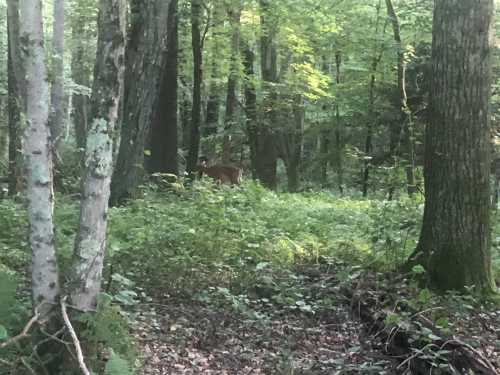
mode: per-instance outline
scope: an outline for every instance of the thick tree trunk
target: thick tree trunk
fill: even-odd
[[[434,11],[432,56],[433,80],[431,91],[430,123],[427,128],[425,139],[425,185],[426,197],[423,225],[418,246],[412,259],[426,268],[431,286],[443,290],[455,289],[462,290],[471,286],[482,292],[491,292],[494,288],[491,272],[490,235],[490,114],[489,110],[491,81],[491,62],[493,15],[493,0],[449,0],[436,2]]]
[[[65,0],[54,0],[53,9],[53,24],[51,74],[52,78],[51,97],[51,107],[49,121],[51,132],[52,146],[54,155],[53,158],[56,169],[61,156],[59,150],[64,132],[66,116],[66,109],[64,93],[64,39],[65,19],[64,15],[65,11]]]
[[[46,77],[45,55],[42,20],[42,5],[40,0],[20,0],[20,42],[26,76],[26,126],[23,149],[30,230],[29,240],[32,251],[32,294],[35,307],[40,305],[39,311],[43,314],[48,313],[58,301],[60,291],[54,239],[53,216],[53,200],[52,155],[50,145],[50,132],[48,123],[49,109],[49,89]]]
[[[178,23],[177,6],[178,0],[171,0],[169,11],[168,26],[169,24],[167,52],[159,99],[155,109],[152,127],[150,168],[150,172],[155,173],[169,173],[179,175],[178,164],[177,106],[178,92]]]
[[[193,95],[191,121],[190,134],[190,141],[188,158],[187,163],[187,172],[191,174],[196,171],[198,162],[200,142],[201,110],[202,101],[201,98],[202,94],[201,92],[203,63],[201,26],[202,6],[202,0],[191,0],[191,22],[192,42],[193,64]]]
[[[257,138],[258,121],[257,116],[257,98],[255,84],[255,73],[254,71],[255,55],[251,47],[246,43],[244,50],[244,61],[243,61],[245,77],[244,86],[245,105],[246,123],[246,128],[250,152],[251,170],[253,180],[257,178]]]
[[[22,185],[22,173],[21,169],[22,162],[21,153],[22,145],[21,134],[22,130],[21,123],[21,114],[25,109],[25,75],[23,72],[23,65],[21,60],[20,35],[19,0],[9,0],[7,5],[8,37],[8,110],[9,148],[8,152],[9,156],[9,164],[8,187],[9,195],[12,196],[21,191]]]
[[[231,62],[230,71],[227,84],[227,91],[224,133],[223,143],[222,158],[223,164],[227,164],[231,162],[232,152],[232,137],[230,133],[232,128],[236,121],[237,97],[236,91],[238,82],[240,62],[240,28],[241,8],[241,4],[233,4],[233,6],[229,8],[228,15],[232,29],[231,44]]]
[[[274,86],[278,79],[277,56],[277,52],[276,43],[274,39],[277,32],[277,26],[273,20],[270,8],[271,3],[267,0],[260,0],[260,6],[262,11],[261,18],[262,35],[260,40],[261,54],[261,66],[263,83],[265,88],[268,93],[263,100],[263,110],[264,114],[262,123],[258,126],[257,131],[256,174],[258,178],[263,185],[270,189],[276,189],[277,185],[277,158],[276,135],[273,126],[276,122],[277,117],[276,108],[275,108],[277,96]]]
[[[98,39],[98,53],[95,66],[93,92],[91,99],[91,123],[88,134],[85,161],[86,172],[83,180],[79,227],[75,245],[75,257],[73,266],[71,299],[74,306],[81,311],[95,310],[97,303],[97,297],[100,292],[105,249],[108,205],[113,164],[113,134],[118,121],[120,102],[123,90],[126,12],[126,0],[101,0],[99,4]]]
[[[153,115],[153,109],[158,100],[162,70],[165,65],[164,60],[166,56],[164,52],[167,44],[168,22],[168,11],[170,0],[152,0],[145,2],[138,0],[133,0],[130,5],[132,22],[128,33],[129,37],[126,50],[125,61],[126,65],[123,109],[120,120],[122,126],[119,150],[111,188],[111,204],[116,205],[122,203],[126,200],[137,196],[138,188],[142,181],[144,173],[144,150],[146,138],[149,131]]]

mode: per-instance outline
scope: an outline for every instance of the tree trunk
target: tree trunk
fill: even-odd
[[[238,82],[240,62],[240,29],[241,5],[239,4],[233,4],[228,11],[229,20],[232,28],[231,45],[231,54],[230,71],[227,84],[227,91],[224,133],[223,143],[222,158],[223,165],[231,162],[232,152],[232,138],[230,133],[232,128],[236,121],[237,95],[236,91]]]
[[[336,157],[335,155],[336,163],[337,184],[340,194],[343,194],[344,190],[343,163],[344,142],[343,137],[343,131],[340,113],[340,106],[338,98],[335,104],[335,141],[336,145],[335,149]],[[337,87],[340,87],[341,81],[341,73],[342,55],[340,51],[337,51],[335,55],[336,69],[336,81]]]
[[[217,82],[220,76],[219,67],[219,61],[213,57],[211,67],[211,81],[209,87],[209,91],[206,108],[206,114],[205,125],[203,133],[203,137],[212,137],[217,135],[219,123],[219,114],[221,101],[220,92],[220,86]],[[207,157],[210,160],[214,158],[216,150],[215,143],[212,139],[210,142],[204,142],[203,151],[203,155]],[[217,48],[214,52],[214,56],[217,56]]]
[[[168,10],[170,1],[164,0],[152,0],[145,2],[138,0],[133,0],[130,5],[131,18],[132,22],[128,33],[129,37],[126,49],[125,61],[126,65],[123,109],[120,121],[122,125],[119,150],[111,188],[111,204],[116,205],[137,196],[137,191],[144,174],[144,150],[146,138],[153,118],[153,109],[158,100],[162,70],[165,65],[165,50],[167,41],[168,25]]]
[[[249,143],[251,167],[252,178],[257,180],[257,127],[257,98],[255,84],[255,78],[256,80],[254,69],[255,55],[250,45],[246,44],[244,50],[244,61],[243,61],[245,77],[244,88],[246,123],[246,129]]]
[[[21,136],[21,114],[25,109],[25,84],[22,60],[21,61],[20,36],[19,0],[9,0],[7,5],[8,48],[8,101],[9,157],[9,166],[8,187],[9,195],[13,196],[20,192],[22,187],[22,174],[21,167],[22,163],[21,152],[22,147]]]
[[[382,58],[383,52],[383,46],[376,45],[374,54],[372,60],[369,93],[369,105],[367,123],[367,129],[365,141],[365,148],[364,165],[362,183],[362,189],[363,197],[367,197],[369,186],[369,179],[371,167],[371,159],[373,148],[374,123],[376,117],[375,108],[375,98],[376,76],[379,64]],[[381,0],[379,0],[376,12],[376,18],[375,35],[379,36],[380,22],[380,18]],[[384,27],[384,35],[385,33],[385,25]],[[381,50],[377,51],[378,47]]]
[[[436,2],[434,12],[432,58],[433,79],[430,102],[430,123],[426,129],[425,162],[424,170],[426,196],[423,225],[417,249],[412,259],[426,268],[431,286],[441,290],[462,290],[473,285],[477,291],[488,293],[494,289],[491,271],[490,234],[490,116],[489,107],[491,92],[491,66],[493,15],[493,0],[449,0]]]
[[[189,151],[190,138],[191,116],[191,112],[192,106],[189,95],[184,88],[181,92],[182,98],[180,104],[179,115],[180,113],[180,120],[182,132],[182,147],[183,155],[187,155]],[[187,86],[184,83],[183,86]],[[182,83],[182,77],[181,80]]]
[[[83,155],[86,144],[86,137],[88,126],[88,114],[89,110],[88,106],[90,90],[90,84],[91,70],[85,62],[87,61],[89,52],[88,50],[90,37],[88,23],[87,9],[78,2],[76,7],[73,11],[72,30],[72,55],[71,68],[72,78],[75,83],[81,87],[78,91],[73,93],[72,104],[73,102],[73,120],[75,131],[76,142],[79,152]]]
[[[39,306],[40,313],[44,315],[48,313],[58,301],[60,291],[54,239],[53,214],[53,202],[52,157],[50,143],[50,131],[48,123],[49,109],[49,90],[46,74],[42,10],[41,0],[20,0],[20,43],[23,56],[23,70],[26,74],[26,119],[23,150],[26,179],[26,192],[28,200],[28,210],[30,229],[29,240],[32,251],[32,286],[33,306]]]
[[[392,23],[394,38],[397,50],[397,77],[400,117],[399,120],[394,122],[391,128],[390,155],[394,162],[395,173],[398,174],[399,159],[403,142],[406,147],[407,165],[405,168],[407,176],[407,189],[409,196],[413,195],[415,187],[414,184],[414,178],[412,150],[413,151],[410,127],[411,127],[411,113],[408,104],[406,88],[406,66],[399,19],[394,8],[392,0],[386,0],[386,5],[388,16]],[[392,180],[389,193],[389,199],[392,199],[395,187]]]
[[[272,18],[271,6],[269,0],[260,0],[260,6],[262,11],[261,18],[262,35],[260,43],[261,51],[261,66],[263,83],[265,89],[268,93],[263,100],[264,111],[263,121],[257,129],[256,173],[258,178],[263,185],[270,189],[276,189],[277,185],[277,157],[276,136],[275,132],[272,128],[276,121],[277,116],[275,107],[277,96],[274,86],[278,79],[277,64],[277,52],[276,43],[274,39],[277,32],[277,26]]]
[[[210,72],[211,77],[208,86],[208,96],[206,106],[206,114],[205,125],[202,133],[203,137],[212,138],[203,143],[202,151],[204,156],[211,160],[216,156],[216,141],[215,137],[218,131],[220,115],[221,97],[222,88],[220,83],[221,77],[221,66],[220,55],[224,47],[223,43],[226,41],[221,35],[221,27],[224,27],[224,8],[221,3],[220,5],[215,5],[213,12],[212,29],[211,35],[213,42],[213,47]]]
[[[64,131],[66,117],[64,91],[64,37],[65,19],[64,15],[65,11],[65,0],[54,0],[53,9],[53,24],[51,74],[53,80],[51,90],[51,107],[49,121],[51,131],[52,149],[54,155],[53,158],[55,166],[55,173],[57,174],[58,170],[57,166],[60,161],[60,146]]]
[[[191,0],[191,22],[192,42],[193,64],[193,96],[191,120],[189,153],[187,163],[187,172],[191,174],[196,171],[198,162],[200,141],[201,109],[201,96],[202,74],[203,64],[201,27],[202,5],[202,0]]]
[[[98,39],[98,53],[95,66],[93,92],[91,99],[91,124],[88,134],[85,161],[86,172],[83,180],[79,227],[75,245],[75,254],[73,268],[73,289],[71,293],[72,304],[80,311],[90,311],[95,310],[101,286],[103,262],[105,250],[108,204],[110,193],[110,185],[113,166],[113,134],[118,121],[120,102],[123,90],[126,12],[126,0],[101,0],[99,4]]]
[[[152,128],[151,147],[150,172],[155,173],[169,173],[179,175],[178,164],[177,105],[178,93],[178,24],[177,6],[178,0],[171,0],[169,11],[168,26],[169,24],[167,53],[159,99],[155,109]]]
[[[323,129],[320,133],[318,141],[319,141],[320,166],[319,172],[320,174],[320,181],[322,186],[326,188],[328,177],[328,170],[330,155],[330,129]]]
[[[285,163],[287,171],[288,183],[288,190],[291,192],[296,192],[299,190],[300,180],[300,175],[299,173],[302,156],[305,110],[302,95],[296,95],[293,101],[292,108],[294,123],[294,127],[288,131],[283,136],[287,144],[285,148],[286,152],[286,161]]]

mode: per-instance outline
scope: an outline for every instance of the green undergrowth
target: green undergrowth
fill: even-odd
[[[146,187],[144,198],[133,201],[124,207],[110,208],[106,260],[103,283],[105,307],[85,322],[88,328],[82,337],[87,341],[105,345],[113,361],[108,362],[107,373],[116,373],[115,368],[132,368],[136,349],[128,332],[128,324],[134,320],[132,305],[178,297],[192,299],[200,303],[230,308],[251,318],[261,320],[270,315],[292,310],[308,313],[326,311],[338,302],[328,290],[319,291],[307,273],[314,269],[327,275],[334,274],[337,281],[349,283],[366,270],[382,273],[395,270],[404,262],[415,247],[421,224],[423,201],[415,199],[388,201],[343,197],[327,192],[292,194],[271,192],[252,182],[247,182],[241,187],[215,186],[207,182],[197,182],[187,189],[179,185],[170,191]],[[0,203],[0,300],[7,303],[0,304],[0,341],[21,330],[30,315],[30,295],[27,278],[30,259],[26,233],[28,229],[26,213],[21,203],[3,199]],[[60,269],[64,275],[71,261],[78,219],[78,201],[68,196],[58,196],[55,214],[56,241]],[[500,280],[500,220],[494,215],[493,263],[496,280]],[[11,358],[19,358],[19,352],[11,352]]]
[[[386,270],[396,268],[414,247],[421,215],[421,204],[413,201],[386,202],[343,198],[327,193],[281,194],[270,192],[251,182],[240,188],[222,187],[218,189],[207,183],[197,183],[192,189],[169,193],[150,193],[145,199],[135,201],[128,206],[112,209],[109,239],[110,262],[114,271],[134,280],[150,290],[191,295],[211,287],[224,287],[237,292],[251,287],[263,268],[270,267],[276,272],[316,263],[341,262],[350,266],[363,266]]]
[[[423,203],[417,200],[404,199],[393,201],[371,200],[343,197],[326,192],[291,194],[271,192],[249,181],[242,187],[216,187],[206,182],[197,182],[191,188],[165,192],[147,190],[144,198],[131,202],[125,206],[110,209],[105,276],[105,286],[109,289],[126,289],[132,285],[143,288],[149,293],[154,292],[191,295],[211,287],[223,287],[236,291],[248,289],[262,267],[269,267],[276,271],[293,269],[304,265],[340,262],[349,267],[359,267],[382,271],[393,270],[403,263],[415,246],[421,223]],[[0,268],[23,275],[29,263],[26,215],[20,204],[4,199],[0,204]],[[78,217],[78,201],[60,195],[56,209],[56,239],[61,270],[67,269],[71,260]],[[496,279],[500,279],[500,234],[494,234],[493,262]],[[493,232],[500,233],[498,223]]]

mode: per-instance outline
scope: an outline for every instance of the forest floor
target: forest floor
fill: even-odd
[[[280,309],[265,300],[253,305],[252,317],[230,309],[215,308],[196,302],[171,300],[167,298],[159,304],[143,305],[143,311],[136,326],[136,334],[141,347],[144,365],[141,375],[186,374],[355,374],[361,373],[382,374],[392,373],[395,362],[382,352],[380,342],[364,332],[364,327],[351,315],[349,304],[340,302],[330,309],[314,314],[296,310]]]
[[[231,308],[218,308],[189,299],[177,300],[164,296],[155,304],[144,305],[136,326],[135,334],[140,344],[143,362],[142,375],[185,374],[306,374],[310,375],[331,374],[413,374],[428,373],[429,368],[434,367],[436,374],[456,373],[451,368],[458,357],[468,358],[462,362],[473,368],[491,367],[489,374],[500,374],[500,312],[494,308],[480,310],[468,305],[461,314],[457,310],[447,318],[447,329],[433,325],[430,330],[426,325],[432,313],[447,308],[443,306],[430,307],[415,314],[403,314],[397,305],[406,305],[409,291],[404,284],[395,289],[387,284],[374,282],[374,275],[354,281],[347,287],[341,286],[333,276],[326,274],[305,277],[309,289],[319,302],[330,294],[336,302],[329,308],[313,314],[305,311],[278,308],[265,298],[252,302],[251,315]],[[308,298],[308,304],[314,305],[314,301]],[[435,302],[425,301],[428,306]],[[397,311],[401,318],[395,319]],[[468,363],[470,355],[473,363]],[[450,348],[444,347],[450,342]]]

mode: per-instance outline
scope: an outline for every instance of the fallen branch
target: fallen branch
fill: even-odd
[[[369,327],[369,332],[374,335],[385,344],[385,351],[393,356],[406,358],[398,367],[400,369],[407,365],[414,369],[419,369],[414,373],[428,373],[431,365],[424,355],[424,351],[435,348],[437,352],[441,350],[449,350],[448,354],[444,355],[451,367],[462,373],[470,373],[488,375],[500,375],[499,369],[487,358],[480,352],[469,345],[454,338],[447,339],[445,334],[428,319],[423,315],[427,311],[415,312],[408,306],[403,306],[403,309],[408,309],[412,313],[409,317],[408,327],[400,325],[395,326],[386,323],[387,314],[384,310],[384,305],[375,293],[370,293],[370,289],[363,284],[363,287],[349,286],[342,287],[341,291],[344,296],[350,299],[351,309],[355,315],[359,319]],[[437,337],[433,339],[427,337],[421,341],[413,338],[420,335],[420,327],[425,327]]]
[[[70,333],[76,352],[79,365],[84,375],[91,375],[90,371],[89,371],[87,366],[86,366],[81,345],[78,338],[76,333],[72,325],[67,312],[67,307],[66,303],[67,297],[66,295],[61,301],[61,310],[63,319],[65,323],[66,327]]]
[[[38,321],[40,317],[40,313],[38,311],[40,304],[35,310],[34,316],[31,318],[23,329],[21,333],[15,336],[0,344],[0,349],[2,349],[14,344],[23,339],[29,336],[29,333],[33,325]]]

